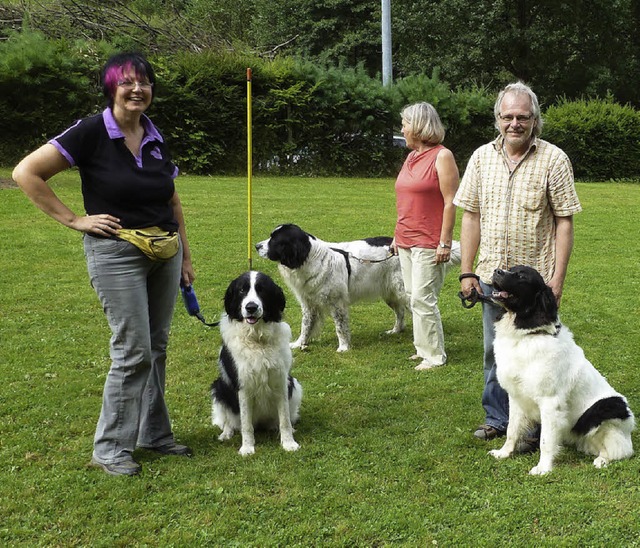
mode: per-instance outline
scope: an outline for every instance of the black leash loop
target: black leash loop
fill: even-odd
[[[478,294],[475,288],[472,288],[471,292],[467,297],[460,291],[457,296],[461,299],[461,303],[464,308],[467,309],[473,308],[478,301],[484,302],[488,302],[492,303],[493,301],[491,298],[484,295]]]
[[[205,318],[203,317],[201,313],[196,313],[194,316],[199,320],[206,326],[210,327],[214,327],[219,326],[220,322],[219,320],[214,322],[206,322]]]

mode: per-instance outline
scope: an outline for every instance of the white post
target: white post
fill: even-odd
[[[391,0],[382,0],[382,82],[384,86],[388,86],[392,84],[393,79],[392,72],[392,55],[391,24]]]

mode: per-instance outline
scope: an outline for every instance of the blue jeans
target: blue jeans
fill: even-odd
[[[181,275],[182,249],[171,259],[165,262],[152,261],[129,242],[96,238],[85,234],[84,248],[91,285],[97,293],[106,315],[111,331],[110,349],[111,365],[104,387],[102,408],[94,439],[94,459],[107,465],[130,460],[136,447],[155,447],[175,443],[164,397],[166,357],[166,348]]]
[[[506,431],[509,418],[509,408],[508,395],[498,382],[496,372],[496,366],[493,346],[495,337],[494,322],[501,310],[500,306],[482,302],[484,357],[484,387],[482,401],[486,416],[485,423],[500,431]],[[480,282],[482,290],[485,295],[490,295],[493,290],[492,286]]]

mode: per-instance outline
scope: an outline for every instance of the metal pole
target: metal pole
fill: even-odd
[[[247,68],[247,177],[248,185],[247,192],[248,206],[247,210],[248,218],[248,244],[247,253],[249,270],[252,270],[252,92],[251,88],[252,82],[252,72],[251,68]]]
[[[382,82],[384,86],[388,86],[392,84],[393,79],[392,70],[392,50],[391,27],[391,0],[382,0]]]

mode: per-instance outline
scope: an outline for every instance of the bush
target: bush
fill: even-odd
[[[422,101],[430,102],[437,111],[446,129],[445,144],[454,154],[461,172],[474,150],[495,137],[493,114],[494,95],[485,88],[477,87],[467,90],[452,91],[446,83],[440,80],[438,70],[434,69],[431,78],[424,74],[405,78],[398,81],[396,85],[397,95],[395,99],[395,110],[399,113],[403,106]]]
[[[376,176],[393,174],[400,166],[404,151],[392,147],[393,126],[397,116],[392,110],[391,91],[383,87],[379,82],[368,77],[363,69],[322,68],[306,63],[297,63],[294,67],[294,78],[305,83],[309,93],[306,104],[298,114],[302,119],[297,137],[297,146],[303,151],[302,160],[305,164],[305,170],[317,174],[358,175]]]
[[[225,173],[241,173],[246,164],[246,67],[251,65],[253,60],[244,56],[216,54],[212,52],[197,54],[184,53],[168,58],[151,58],[157,73],[158,89],[149,114],[168,140],[174,159],[183,171],[200,174]]]
[[[47,40],[39,33],[25,32],[11,35],[9,39],[0,43],[0,118],[7,130],[0,132],[0,151],[3,164],[12,165],[28,152],[39,146],[68,127],[74,120],[95,112],[100,106],[101,96],[96,75],[96,58],[100,57],[99,44],[90,48],[84,44],[69,44],[63,41],[54,42]]]
[[[379,81],[368,77],[363,69],[326,68],[289,58],[279,58],[271,62],[243,53],[221,53],[211,50],[196,54],[189,52],[149,58],[157,71],[157,88],[150,115],[168,140],[175,160],[183,172],[198,174],[244,174],[247,167],[247,100],[246,67],[253,68],[253,157],[255,171],[309,175],[396,176],[407,150],[392,146],[392,134],[400,130],[400,110],[407,104],[428,100],[438,111],[447,130],[444,144],[453,151],[462,172],[473,150],[494,138],[493,105],[496,94],[484,88],[451,90],[435,70],[430,77],[424,74],[401,79],[393,87],[383,87]],[[69,126],[76,119],[99,111],[104,103],[98,79],[100,69],[113,47],[95,42],[48,40],[36,32],[23,31],[0,43],[0,117],[11,130],[0,133],[0,156],[4,165],[10,165]],[[640,176],[640,114],[631,107],[618,105],[609,98],[604,100],[562,101],[546,110],[544,138],[563,148],[571,158],[577,177],[590,179],[631,178]]]
[[[403,151],[390,146],[395,116],[392,112],[391,92],[358,69],[325,69],[303,62],[285,59],[268,62],[248,56],[206,54],[183,54],[170,58],[154,60],[154,64],[162,66],[157,97],[152,115],[169,139],[176,162],[184,169],[194,173],[242,173],[246,168],[246,67],[252,67],[253,157],[256,170],[272,173],[294,173],[310,175],[340,174],[345,175],[387,175],[396,172],[402,159]]]
[[[614,103],[612,98],[571,101],[563,100],[558,104],[547,109],[544,115],[545,126],[543,132],[543,137],[563,149],[571,159],[576,177],[589,180],[632,178],[640,176],[640,112],[629,106],[624,106]]]

